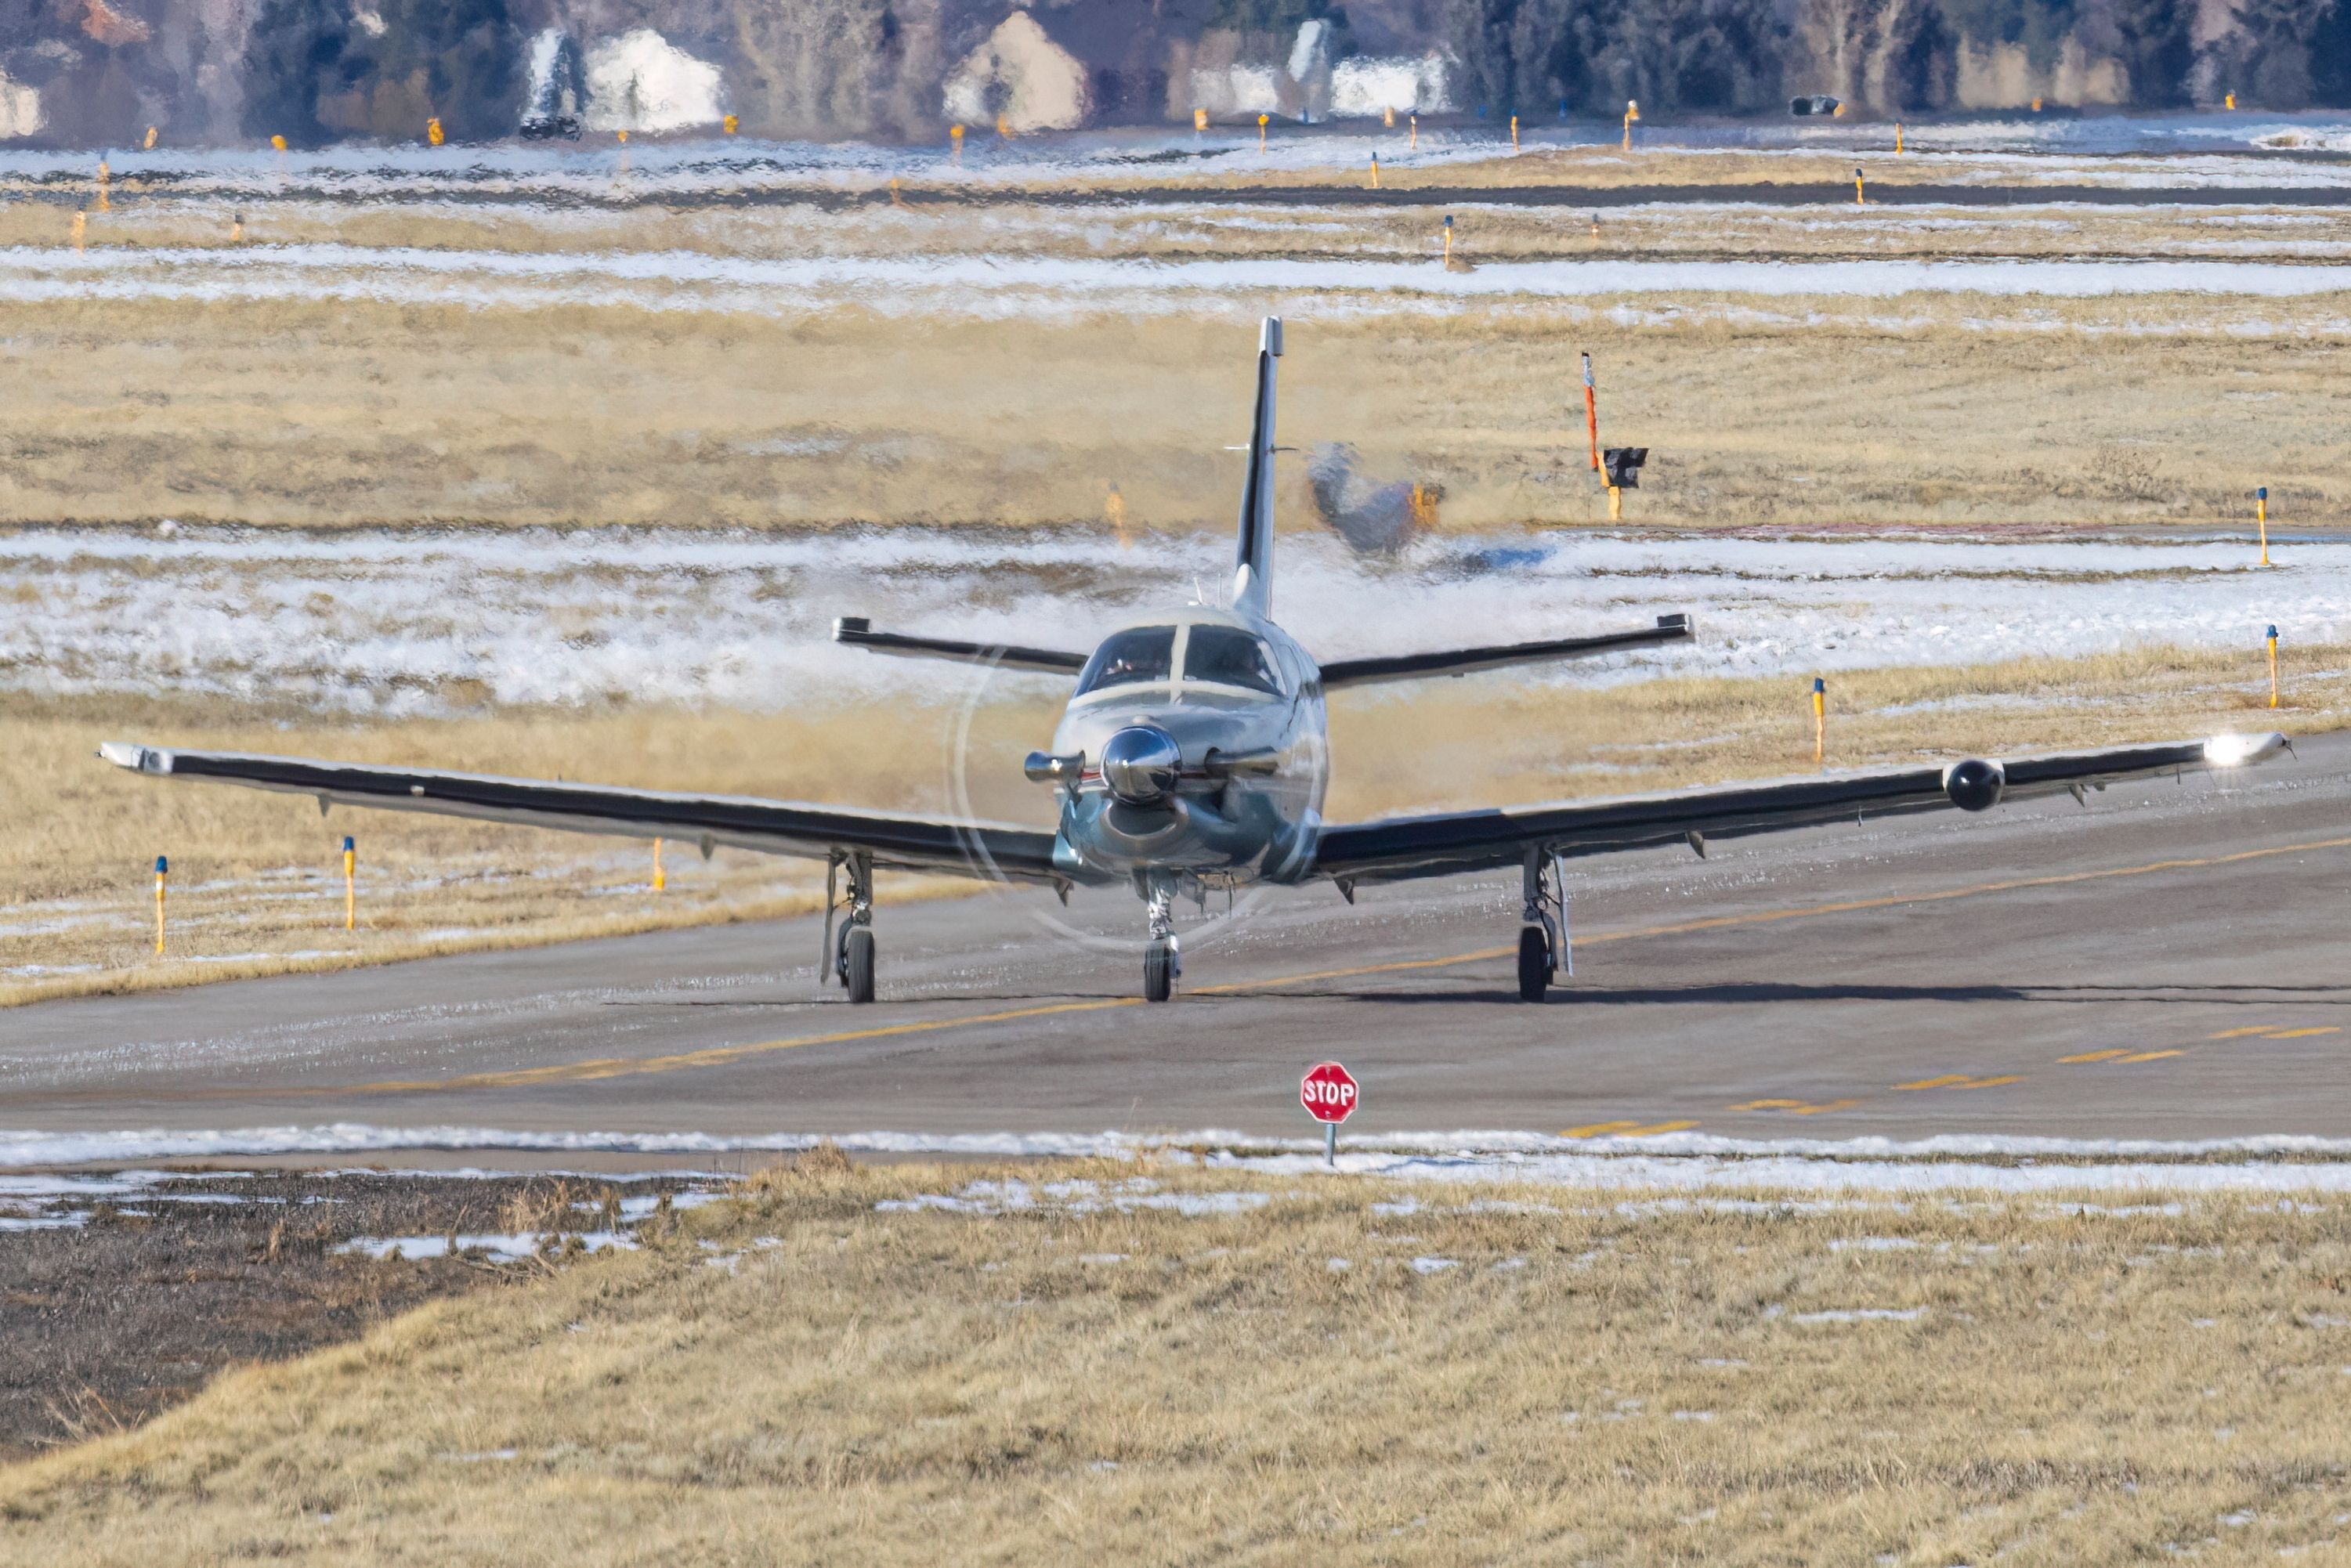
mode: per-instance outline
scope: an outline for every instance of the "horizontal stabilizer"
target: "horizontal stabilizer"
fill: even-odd
[[[1655,627],[1585,637],[1332,662],[1321,666],[1324,688],[1438,676],[1455,676],[1512,665],[1593,656],[1635,647],[1684,640],[1694,634],[1688,615],[1678,613],[1658,617]]]
[[[1082,670],[1089,655],[1077,653],[919,636],[872,630],[869,621],[862,617],[841,617],[834,624],[835,642],[883,653],[966,662],[1028,671],[1075,674]]]

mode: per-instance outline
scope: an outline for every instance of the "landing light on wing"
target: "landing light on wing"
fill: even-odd
[[[2225,734],[2210,737],[2204,744],[2205,759],[2213,768],[2234,768],[2260,762],[2291,748],[2286,737],[2277,733],[2260,734]]]

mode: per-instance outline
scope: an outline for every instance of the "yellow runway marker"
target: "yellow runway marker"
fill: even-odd
[[[2125,1055],[2116,1059],[2118,1063],[2140,1063],[2179,1057],[2186,1053],[2175,1049]]]
[[[2072,1064],[2093,1063],[2111,1061],[2127,1056],[2129,1052],[2121,1049],[2108,1049],[2059,1059],[2061,1064]]]
[[[2342,1032],[2339,1027],[2327,1026],[2324,1027],[2306,1027],[2272,1031],[2264,1037],[2274,1040],[2287,1040],[2319,1036]]]
[[[2253,1037],[2274,1040],[2298,1039],[2342,1032],[2340,1026],[2321,1026],[2288,1027],[2274,1025],[2242,1026],[2208,1036],[2210,1040],[2229,1040]]]
[[[1893,1086],[1898,1092],[1927,1091],[1945,1089],[1959,1090],[1976,1090],[2007,1085],[2023,1081],[2022,1075],[2012,1074],[1979,1078],[1962,1074],[1953,1074]]]
[[[1857,1099],[1843,1099],[1823,1103],[1810,1103],[1795,1100],[1767,1099],[1750,1102],[1729,1107],[1731,1111],[1752,1112],[1771,1111],[1798,1115],[1817,1115],[1856,1107],[1863,1103]]]

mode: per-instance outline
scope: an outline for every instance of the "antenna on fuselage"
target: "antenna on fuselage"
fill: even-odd
[[[1283,350],[1282,322],[1277,316],[1263,319],[1257,366],[1257,391],[1246,477],[1239,513],[1232,608],[1261,617],[1270,616],[1273,537],[1272,470],[1275,444],[1275,402],[1277,362]]]

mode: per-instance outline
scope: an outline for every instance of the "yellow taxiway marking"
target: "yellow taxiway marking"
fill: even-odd
[[[2339,1027],[2325,1026],[2322,1027],[2307,1027],[2271,1031],[2265,1038],[2275,1040],[2286,1040],[2318,1036],[2343,1032]]]
[[[2275,856],[2351,847],[2351,836],[2240,852],[2217,856],[2177,858],[2123,867],[1975,883],[1954,888],[1708,917],[1669,924],[1587,934],[1574,938],[1579,946],[1812,918],[1916,904],[1932,903],[2179,870],[2220,866]],[[1510,956],[1517,951],[1514,946],[1486,948],[1448,956],[1371,965],[1289,977],[1193,988],[1192,994],[1225,994],[1330,979],[1448,967]]]
[[[2139,1063],[2179,1057],[2184,1054],[2183,1051],[2173,1049],[2123,1055],[2116,1059],[2118,1064]]]
[[[1002,1012],[904,1023],[655,1057],[607,1059],[432,1080],[390,1082],[293,1092],[309,1094],[385,1093],[523,1086],[559,1082],[582,1082],[720,1065],[795,1049],[933,1032],[946,1030],[1139,1005],[1140,998],[1091,999]],[[2164,872],[2225,865],[2282,855],[2351,847],[2351,838],[2336,838],[2211,856],[2164,860],[2134,866],[1977,883],[1955,888],[1716,916],[1664,925],[1591,934],[1579,939],[1584,946],[1788,921]],[[1513,946],[1490,947],[1447,956],[1384,963],[1190,988],[1193,995],[1228,995],[1334,979],[1447,967],[1510,956]],[[1985,1088],[2014,1079],[1998,1079],[1968,1085]],[[1677,1124],[1661,1130],[1684,1130]]]
[[[1616,1121],[1595,1124],[1562,1130],[1560,1136],[1575,1139],[1584,1139],[1607,1136],[1634,1138],[1689,1130],[1700,1125],[1697,1121],[1685,1120],[1648,1124],[1627,1121]]]
[[[1746,1103],[1729,1107],[1733,1111],[1774,1111],[1797,1115],[1817,1115],[1856,1107],[1863,1103],[1857,1099],[1843,1099],[1823,1103],[1810,1103],[1797,1100],[1764,1099]]]
[[[1978,1090],[2011,1084],[2022,1081],[2021,1075],[2011,1074],[1980,1078],[1963,1074],[1951,1074],[1893,1086],[1895,1090],[1901,1092],[1949,1089],[1959,1090]]]
[[[2339,1026],[2310,1026],[2291,1028],[2278,1025],[2250,1025],[2229,1030],[2208,1036],[2209,1040],[2219,1040],[2256,1037],[2273,1040],[2298,1039],[2343,1032]]]
[[[1143,1005],[1141,998],[1129,997],[1056,1004],[946,1019],[923,1020],[654,1057],[601,1059],[525,1069],[465,1074],[444,1079],[368,1083],[341,1089],[303,1091],[311,1093],[383,1093],[526,1086],[561,1082],[581,1082],[729,1064],[760,1055],[806,1047],[909,1035],[956,1027],[1004,1022],[1056,1015]]]
[[[2102,1062],[2127,1057],[2130,1053],[2125,1049],[2108,1049],[2065,1057],[2059,1059],[2060,1064],[2074,1064]]]

